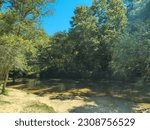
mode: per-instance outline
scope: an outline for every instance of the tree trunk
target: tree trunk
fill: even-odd
[[[3,83],[2,88],[2,94],[5,94],[5,87]]]
[[[16,82],[16,79],[14,75],[12,79],[13,79],[13,84],[17,83]]]
[[[2,94],[5,94],[5,88],[6,88],[9,75],[9,70],[6,75],[6,77],[4,83],[2,87]]]

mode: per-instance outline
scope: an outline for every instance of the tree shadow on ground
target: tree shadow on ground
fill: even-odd
[[[91,102],[91,101],[93,102],[94,101],[96,105],[92,106],[87,105],[79,107],[75,107],[68,112],[75,113],[132,113],[136,111],[133,110],[133,106],[136,104],[134,102],[130,101],[123,100],[118,98],[114,98],[106,96],[102,96],[104,97],[91,97],[87,99],[86,98],[86,102]]]
[[[17,84],[10,87],[14,88],[24,90],[30,93],[32,93],[41,96],[49,95],[50,97],[50,99],[56,99],[65,100],[77,98],[75,97],[78,96],[88,97],[95,96],[105,96],[112,97],[120,99],[123,99],[136,102],[143,102],[150,103],[150,89],[149,84],[144,84],[144,86],[141,82],[131,83],[125,83],[118,81],[109,81],[105,80],[101,81],[81,80],[76,80],[58,79],[42,80],[42,81],[35,79],[34,79],[24,82],[24,84]]]
[[[125,112],[134,112],[134,108],[135,108],[141,103],[147,106],[146,109],[149,109],[150,99],[150,89],[149,84],[144,84],[140,82],[130,83],[126,83],[118,81],[107,81],[105,80],[101,81],[79,80],[54,79],[47,80],[43,80],[41,81],[36,79],[32,79],[22,83],[24,83],[25,84],[17,83],[16,85],[10,86],[9,87],[26,91],[27,92],[35,94],[39,96],[48,96],[50,100],[60,100],[64,101],[71,100],[80,100],[80,98],[84,99],[85,104],[86,103],[91,102],[95,102],[96,105],[92,106],[86,105],[78,107],[75,107],[70,110],[70,112],[108,112]],[[139,109],[136,111],[140,112],[141,109],[145,109],[145,107]]]

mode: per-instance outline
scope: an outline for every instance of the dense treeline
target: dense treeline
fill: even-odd
[[[27,0],[24,2],[20,0],[0,0],[0,55],[0,81],[3,82],[3,86],[6,86],[7,80],[9,76],[14,79],[20,77],[34,77],[39,76],[42,78],[77,78],[112,79],[123,79],[127,80],[131,79],[140,78],[146,81],[150,81],[150,14],[149,16],[150,8],[150,1],[148,0],[143,1],[137,0],[93,0],[93,3],[91,7],[84,6],[80,6],[75,9],[74,15],[70,21],[71,27],[68,32],[58,32],[52,36],[48,36],[42,29],[38,28],[39,21],[39,17],[48,13],[50,11],[45,9],[51,1],[47,0]]]
[[[39,58],[41,70],[42,70],[41,75],[43,78],[50,77],[54,77],[81,78],[94,78],[98,79],[105,78],[122,79],[126,80],[138,78],[142,78],[144,80],[149,80],[150,72],[150,46],[149,37],[150,33],[149,30],[150,26],[149,22],[150,18],[148,13],[150,9],[148,5],[150,2],[146,1],[147,3],[145,7],[142,1],[139,5],[139,1],[127,1],[123,4],[121,0],[114,0],[107,2],[102,0],[98,1],[94,1],[91,7],[80,6],[76,8],[74,12],[75,14],[71,21],[72,28],[67,32],[59,32],[49,39],[51,39],[49,43],[41,52]]]

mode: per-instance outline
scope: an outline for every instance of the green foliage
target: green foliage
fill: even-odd
[[[72,28],[70,29],[68,33],[56,33],[51,39],[48,45],[42,50],[40,54],[39,61],[41,65],[42,70],[55,77],[54,75],[61,75],[64,77],[69,74],[68,78],[74,76],[80,78],[110,78],[113,73],[116,78],[128,79],[136,77],[141,77],[148,80],[149,78],[149,51],[149,26],[149,21],[147,20],[146,24],[142,23],[143,19],[134,21],[128,21],[127,16],[127,8],[123,4],[121,0],[112,1],[98,0],[94,0],[91,7],[84,6],[80,6],[76,8],[74,12],[75,14],[71,21]],[[139,5],[144,3],[138,3],[134,1],[129,1],[134,4],[134,8],[131,10],[130,15],[137,9]],[[147,6],[143,6],[139,9],[145,8],[141,12],[148,9],[148,3]],[[136,15],[139,15],[140,9]]]
[[[24,2],[20,0],[0,0],[0,8],[5,2],[9,2],[10,6],[4,5],[8,8],[0,12],[0,53],[2,54],[0,57],[0,76],[5,77],[10,70],[12,77],[22,72],[29,76],[35,75],[39,73],[45,77],[89,78],[111,78],[113,73],[118,78],[127,79],[139,77],[149,81],[150,73],[150,38],[150,34],[149,1],[121,0],[93,0],[92,6],[79,6],[74,11],[74,15],[71,20],[71,29],[67,32],[58,32],[50,37],[41,29],[37,28],[37,24],[40,22],[38,18],[42,15],[46,15],[49,11],[45,8],[49,5],[49,0],[35,0],[33,3],[32,0],[28,0]],[[126,7],[123,3],[129,1],[134,5],[130,7]]]
[[[39,18],[39,16],[44,15],[45,15],[51,11],[48,9],[47,8],[49,4],[49,3],[54,2],[56,1],[54,0],[28,0],[24,1],[20,0],[1,0],[0,2],[3,6],[4,4],[7,10],[8,9],[9,11],[9,9],[14,11],[19,16],[20,20],[24,20],[26,19],[33,20],[37,18]],[[5,4],[6,3],[8,4]]]
[[[80,6],[75,9],[74,14],[75,14],[71,21],[72,28],[70,29],[68,34],[66,33],[58,33],[53,36],[49,44],[42,50],[39,59],[40,64],[41,62],[42,70],[46,71],[50,74],[54,76],[54,73],[61,73],[65,78],[65,75],[70,75],[67,77],[89,78],[93,77],[98,78],[110,77],[110,71],[109,64],[111,57],[110,48],[114,42],[117,36],[117,34],[124,31],[127,23],[126,10],[121,0],[107,2],[103,0],[94,0],[91,7],[84,6]]]
[[[144,30],[139,30],[139,32],[135,32],[131,34],[125,33],[127,34],[122,34],[118,39],[118,40],[112,49],[113,53],[111,64],[112,67],[114,71],[114,74],[116,74],[120,77],[126,78],[127,79],[135,77],[141,77],[145,80],[150,80],[150,40],[150,36],[149,38],[150,33],[149,30],[146,29],[149,28],[149,25],[145,25],[145,26]],[[141,22],[140,25],[142,24]]]
[[[39,67],[37,67],[37,54],[39,50],[43,44],[48,43],[48,37],[43,30],[37,28],[38,18],[42,15],[44,15],[49,11],[45,9],[51,1],[47,0],[33,0],[35,1],[29,0],[24,1],[18,0],[2,0],[4,1],[0,1],[0,10],[1,8],[0,17],[0,54],[1,52],[0,59],[0,81],[3,82],[3,92],[5,89],[6,84],[8,78],[9,72],[14,73],[18,71],[26,71],[29,73],[34,73],[38,71]]]
[[[71,67],[78,73],[84,77],[93,77],[91,76],[98,77],[105,77],[105,74],[108,75],[109,67],[108,69],[109,62],[111,58],[110,54],[109,49],[114,40],[117,35],[115,35],[119,32],[123,32],[126,27],[127,21],[126,13],[126,9],[123,5],[122,1],[120,0],[107,2],[103,0],[94,0],[92,6],[90,7],[81,6],[77,7],[74,11],[75,15],[72,19],[71,24],[72,22],[72,28],[69,33],[70,34],[69,36],[72,41],[72,43],[74,47],[73,52],[74,56],[73,57],[73,61],[74,67]]]
[[[150,0],[124,0],[125,2],[128,1],[131,3],[129,7],[128,8],[128,16],[129,20],[134,21],[132,20],[139,19],[146,19],[144,18],[148,19],[146,18],[150,16],[148,16],[149,14]]]
[[[3,56],[2,55],[0,62],[1,60],[1,64],[5,64],[7,63],[10,68],[13,66],[18,66],[19,68],[23,68],[23,64],[25,64],[25,61],[23,53],[25,50],[25,46],[30,43],[29,42],[28,40],[24,40],[20,37],[10,34],[11,35],[4,35],[0,37],[0,51]]]
[[[143,0],[144,6],[139,13],[138,13],[136,18],[139,18],[143,20],[148,20],[150,17],[150,0],[145,0],[144,2]]]

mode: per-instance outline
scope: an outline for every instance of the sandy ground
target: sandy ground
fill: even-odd
[[[56,111],[54,112],[64,113],[64,112],[87,113],[91,112],[92,113],[97,112],[101,113],[106,112],[104,113],[118,112],[122,113],[137,112],[150,112],[150,104],[148,103],[135,103],[131,101],[123,100],[118,98],[114,98],[102,95],[100,96],[88,96],[90,97],[84,96],[71,96],[67,94],[59,97],[55,94],[54,93],[42,96],[38,96],[24,91],[10,88],[8,88],[8,95],[0,95],[0,112],[2,113],[6,112],[7,113],[14,112],[12,113],[29,112],[24,109],[25,108],[27,108],[33,104],[46,104],[47,106],[54,107],[52,108]],[[44,110],[43,110],[42,112],[48,112]],[[30,112],[36,112],[34,110]]]
[[[89,102],[84,101],[84,99],[79,97],[75,97],[75,99],[69,100],[71,99],[65,100],[56,99],[50,100],[48,96],[41,97],[33,94],[30,94],[26,92],[14,89],[9,88],[8,91],[9,94],[7,96],[1,95],[0,96],[0,112],[22,112],[24,108],[32,104],[37,103],[43,103],[49,106],[53,107],[56,112],[68,112],[75,107],[90,106],[90,105],[94,106],[96,105],[93,101]]]

